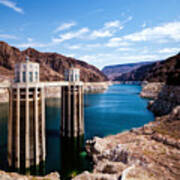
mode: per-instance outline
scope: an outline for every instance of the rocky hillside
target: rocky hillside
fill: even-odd
[[[139,68],[142,66],[150,64],[152,64],[152,62],[142,62],[138,63],[134,63],[122,64],[109,66],[105,66],[102,70],[102,71],[110,80],[114,80],[117,77],[121,76],[122,74],[130,72]]]
[[[154,68],[152,67],[158,66],[159,62],[157,62],[147,65],[142,66],[138,68],[127,73],[123,73],[123,74],[115,78],[114,81],[143,81],[148,73],[152,71],[151,70]]]
[[[159,82],[163,82],[169,85],[180,85],[180,53],[163,61],[153,63],[153,64],[143,66],[139,68],[128,73],[125,73],[115,79],[115,81],[140,81]]]
[[[171,57],[166,60],[156,64],[152,67],[152,69],[146,73],[144,80],[146,80],[150,82],[163,82],[167,84],[168,85],[180,85],[180,53],[176,55],[172,57]]]
[[[64,78],[64,69],[71,67],[71,66],[76,67],[81,69],[81,80],[87,82],[96,82],[107,81],[107,78],[100,70],[93,66],[88,64],[88,63],[68,57],[66,57],[60,54],[54,53],[43,53],[31,48],[29,48],[23,51],[11,46],[4,42],[0,42],[0,80],[4,79],[4,78],[8,79],[12,79],[13,77],[13,73],[14,65],[18,62],[24,61],[27,54],[29,56],[31,61],[40,63],[40,68],[41,72],[40,79],[43,81],[54,81],[63,80]]]

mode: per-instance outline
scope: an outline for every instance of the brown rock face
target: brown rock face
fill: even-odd
[[[153,62],[138,62],[140,63],[135,63],[121,64],[109,66],[105,66],[102,70],[102,72],[106,75],[107,75],[108,78],[113,81],[117,78],[121,76],[122,74],[126,74],[130,73],[130,72],[135,70],[143,66],[153,64]]]
[[[180,105],[180,95],[179,97],[180,91],[180,86],[177,86],[167,85],[163,83],[148,83],[148,84],[144,86],[140,95],[143,97],[153,99],[153,101],[150,101],[148,107],[156,116],[161,116],[169,114],[175,107]]]
[[[146,83],[148,84],[144,84],[142,90],[140,94],[140,96],[144,98],[155,99],[158,97],[161,91],[164,86],[164,83]]]
[[[43,177],[36,176],[32,176],[26,175],[28,176],[17,174],[19,173],[10,173],[8,172],[0,171],[0,179],[3,180],[60,180],[60,175],[56,172],[50,174]]]
[[[115,78],[115,81],[139,81],[158,82],[163,82],[169,85],[180,85],[180,53],[163,61],[153,63],[153,64],[142,66],[139,68],[127,73],[125,73],[120,76]]]
[[[7,77],[11,79],[13,78],[13,73],[14,65],[18,62],[24,61],[27,54],[29,56],[31,61],[40,63],[40,69],[41,73],[40,78],[43,81],[56,81],[63,80],[64,78],[64,69],[69,68],[72,66],[78,68],[80,68],[81,72],[81,80],[87,82],[96,82],[107,81],[107,77],[98,69],[97,68],[82,61],[67,57],[64,56],[56,53],[43,53],[31,48],[25,49],[27,50],[21,51],[14,47],[9,46],[8,44],[4,42],[0,42],[0,77],[2,78]]]

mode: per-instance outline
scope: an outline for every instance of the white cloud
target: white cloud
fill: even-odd
[[[0,4],[4,4],[3,5],[10,8],[19,13],[24,14],[24,12],[22,8],[18,7],[17,7],[16,3],[9,0],[0,0]]]
[[[81,56],[77,59],[80,59],[92,64],[94,64],[100,68],[101,69],[105,66],[111,64],[120,64],[127,63],[149,61],[161,59],[163,59],[167,56],[160,56],[152,54],[146,54],[142,55],[138,54],[128,55],[130,54],[123,55],[116,53],[102,53],[98,54],[88,55]]]
[[[126,21],[127,22],[132,20],[134,18],[131,16],[129,16]]]
[[[144,28],[147,26],[146,22],[144,22],[141,27]]]
[[[114,28],[118,28],[122,29],[123,27],[122,28],[122,23],[118,20],[114,21],[113,21],[105,23],[104,26],[105,29]]]
[[[169,40],[180,41],[180,22],[169,22],[171,23],[164,24],[160,26],[152,27],[154,28],[147,28],[139,32],[133,33],[123,37],[124,40],[127,40],[136,42],[145,41],[149,41],[158,40],[162,42],[162,40],[167,39]]]
[[[160,26],[155,26],[157,27],[143,29],[142,31],[130,34],[120,37],[114,37],[110,39],[106,45],[108,47],[114,47],[127,46],[131,44],[131,43],[140,42],[144,42],[151,41],[157,43],[164,43],[173,42],[171,41],[179,42],[180,40],[180,22],[169,22],[171,23],[167,23]]]
[[[33,42],[33,39],[29,37],[27,39],[28,42]]]
[[[106,54],[95,54],[93,55],[86,55],[78,57],[78,59],[85,61],[91,64],[95,64],[96,66],[101,67],[104,62],[105,64],[104,60],[105,56],[104,55]]]
[[[103,38],[107,37],[111,37],[118,31],[123,29],[124,28],[123,23],[124,25],[125,21],[123,22],[118,21],[120,20],[116,20],[114,21],[106,22],[102,28],[101,29],[92,31],[92,32],[89,37],[91,39]]]
[[[126,41],[125,40],[124,42],[122,38],[114,37],[116,38],[111,38],[108,42],[108,43],[104,45],[107,47],[115,47],[128,46],[130,45],[130,43]]]
[[[75,54],[65,54],[65,56],[73,58],[75,58]]]
[[[74,22],[70,22],[68,23],[64,23],[57,27],[54,32],[56,33],[61,31],[69,29],[77,24]]]
[[[5,39],[14,39],[14,40],[18,39],[16,36],[7,34],[0,34],[0,38]]]
[[[123,21],[122,22],[118,20],[108,22],[104,23],[104,24],[102,28],[90,31],[88,28],[83,28],[77,31],[73,32],[73,31],[62,34],[59,35],[59,37],[53,38],[52,41],[54,43],[59,43],[76,38],[80,39],[93,40],[94,40],[98,38],[103,38],[115,36],[113,35],[118,31],[123,29],[124,28],[124,24],[132,20],[132,18],[131,16],[129,17]],[[68,29],[73,26],[77,24],[73,22],[71,23],[65,23],[58,27],[55,31],[56,32],[58,32],[65,29]]]
[[[79,49],[84,50],[91,50],[95,48],[101,47],[102,45],[98,43],[94,43],[96,44],[82,44],[68,45],[65,47],[71,50],[75,50]]]
[[[94,43],[96,44],[87,44],[86,47],[89,48],[96,48],[104,46],[98,43]]]
[[[60,34],[58,38],[53,38],[52,41],[54,43],[59,43],[69,40],[76,38],[82,38],[82,36],[89,32],[89,29],[87,28],[83,28],[78,31],[74,32],[69,32],[64,34]]]
[[[47,47],[50,45],[48,44],[39,43],[33,42],[27,42],[29,43],[16,44],[15,46],[19,48],[27,48],[31,47],[32,48],[38,48]]]
[[[68,45],[67,48],[71,50],[81,49],[82,47],[82,45],[80,44],[76,44],[78,45]]]
[[[180,52],[180,48],[166,48],[159,50],[159,53],[163,53],[161,54],[166,53],[170,54],[169,53],[171,54],[172,52],[174,54]]]
[[[132,48],[126,47],[122,47],[115,50],[118,51],[122,51],[120,52],[130,51],[134,51],[134,49]]]
[[[112,32],[108,30],[103,31],[105,30],[95,30],[91,33],[90,37],[93,39],[100,38],[108,37],[112,37],[113,36],[113,32]]]

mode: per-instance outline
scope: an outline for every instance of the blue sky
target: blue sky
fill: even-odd
[[[8,42],[9,44],[17,47],[22,50],[31,47],[44,52],[56,52],[68,56],[83,60],[100,68],[100,69],[106,65],[129,63],[129,62],[150,61],[163,59],[175,54],[180,51],[180,0],[0,0],[0,40]]]

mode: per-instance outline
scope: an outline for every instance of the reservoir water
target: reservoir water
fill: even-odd
[[[93,138],[95,136],[103,137],[108,135],[113,134],[119,133],[133,128],[142,126],[147,123],[154,120],[154,116],[151,112],[147,110],[147,106],[148,100],[140,98],[139,94],[141,90],[141,87],[136,85],[112,85],[105,93],[97,94],[91,94],[85,95],[85,135],[84,139],[74,141],[70,143],[68,140],[60,139],[59,135],[60,123],[60,99],[50,99],[46,100],[46,129],[47,135],[46,139],[47,149],[47,161],[44,169],[44,173],[46,174],[53,171],[59,171],[62,177],[66,177],[73,176],[87,169],[91,170],[91,161],[87,158],[86,153],[83,147],[85,140]],[[8,109],[8,104],[0,104],[0,169],[8,170],[7,163],[7,131]]]

